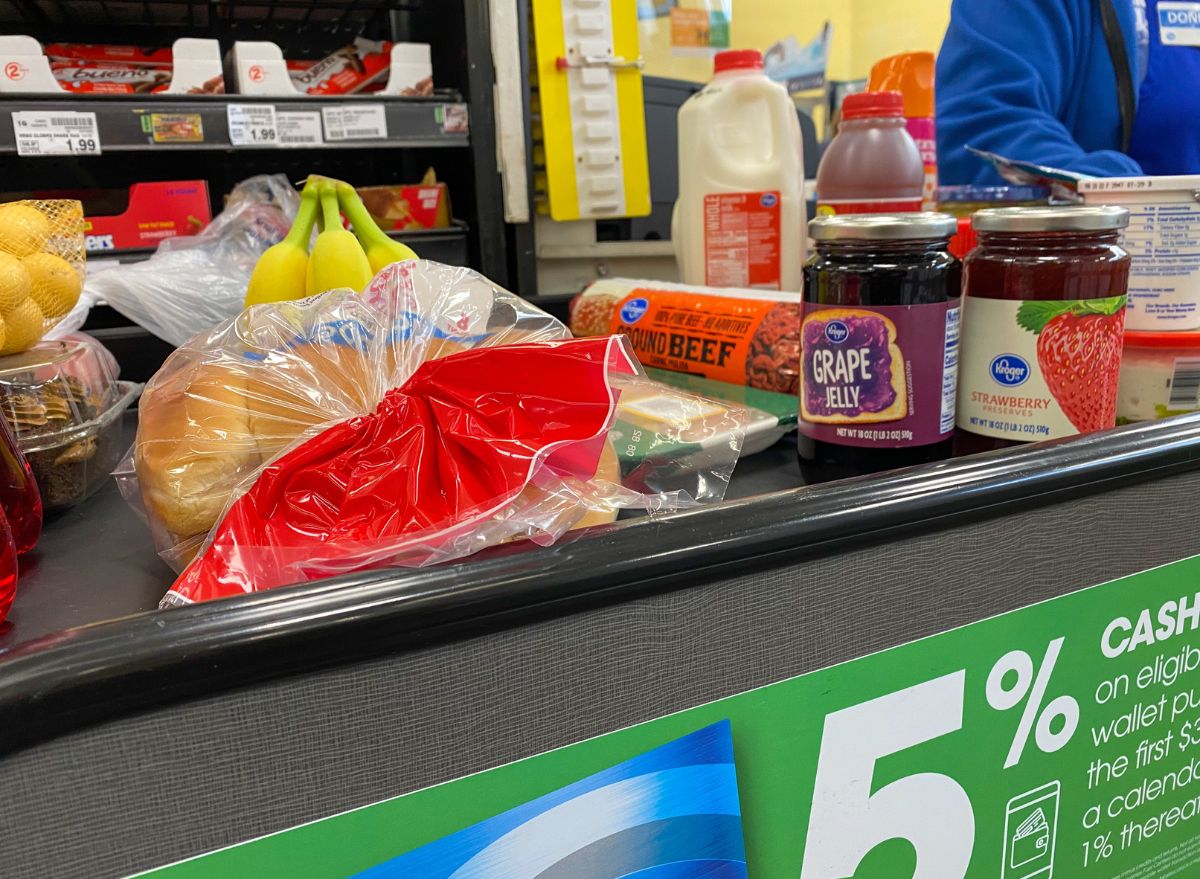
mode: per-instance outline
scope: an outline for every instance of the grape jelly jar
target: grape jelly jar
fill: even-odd
[[[980,210],[972,217],[979,244],[964,262],[962,369],[959,386],[956,453],[970,453],[1115,427],[1130,257],[1119,245],[1120,230],[1129,224],[1129,211],[1119,207],[1039,207]]]
[[[949,239],[957,230],[957,219],[939,212],[888,215],[841,215],[816,218],[808,227],[817,252],[806,266],[801,339],[801,370],[798,452],[805,481],[817,482],[943,459],[951,455],[955,415],[961,273],[960,263],[947,252]]]

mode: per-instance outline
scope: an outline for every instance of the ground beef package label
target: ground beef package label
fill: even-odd
[[[571,303],[570,328],[577,337],[620,333],[628,336],[643,365],[794,396],[798,389],[801,309],[799,293],[689,286],[661,282],[616,279],[594,282]]]

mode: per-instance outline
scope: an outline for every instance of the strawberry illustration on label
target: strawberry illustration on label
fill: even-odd
[[[1022,304],[1017,314],[1017,322],[1022,328],[1037,335],[1038,364],[1051,393],[1070,422],[1081,434],[1112,428],[1116,422],[1116,405],[1123,337],[1126,296],[1101,299],[1060,301],[1030,301]]]

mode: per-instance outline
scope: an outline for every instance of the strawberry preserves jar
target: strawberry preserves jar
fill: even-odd
[[[1107,429],[1115,425],[1130,256],[1119,246],[1120,231],[1129,223],[1129,211],[1118,207],[990,208],[976,213],[972,222],[980,243],[965,259],[962,355],[958,402],[956,452],[967,453]]]
[[[816,218],[808,227],[817,251],[806,267],[802,323],[798,449],[802,474],[810,483],[949,458],[952,448],[958,355],[961,264],[946,251],[950,237],[958,228],[956,219],[944,213],[912,213],[891,215],[841,215]]]

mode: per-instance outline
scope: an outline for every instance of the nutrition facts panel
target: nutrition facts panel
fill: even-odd
[[[1192,329],[1200,326],[1200,314],[1197,310],[1200,299],[1200,204],[1169,203],[1131,206],[1130,224],[1123,243],[1133,257],[1128,323],[1131,329]]]

